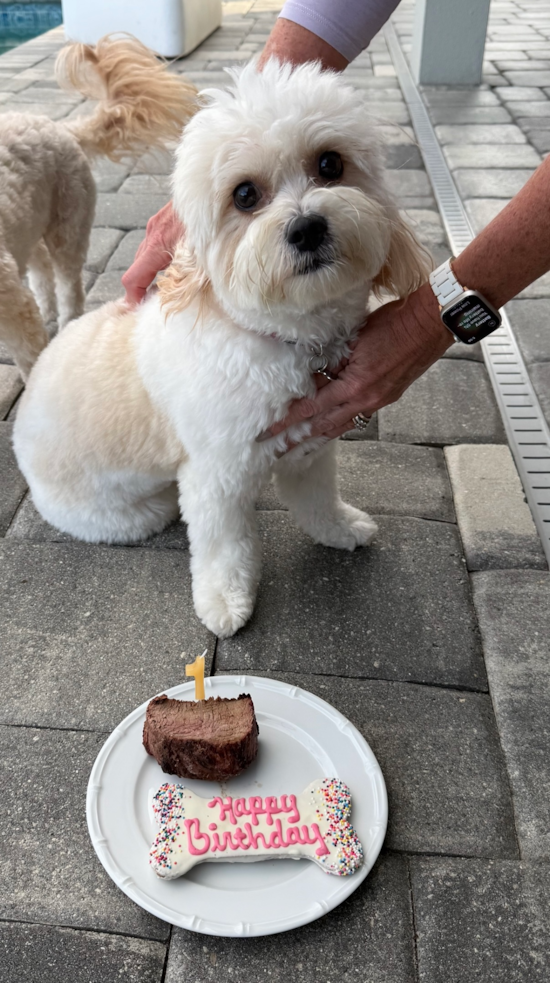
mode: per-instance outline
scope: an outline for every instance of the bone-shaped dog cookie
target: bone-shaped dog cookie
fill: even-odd
[[[152,800],[153,811],[160,829],[149,852],[150,863],[159,877],[172,879],[185,874],[196,864],[207,861],[255,861],[278,858],[311,859],[328,873],[342,876],[353,873],[363,863],[363,850],[359,839],[348,818],[351,812],[351,792],[341,780],[325,778],[311,783],[302,794],[245,798],[219,797],[204,799],[181,784],[163,784]]]

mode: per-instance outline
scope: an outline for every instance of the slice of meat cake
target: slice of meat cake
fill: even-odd
[[[259,730],[251,697],[244,693],[234,699],[215,697],[195,702],[171,699],[164,695],[156,697],[148,704],[143,733],[143,743],[147,752],[155,758],[164,772],[183,778],[223,781],[240,773],[250,765],[257,755]]]

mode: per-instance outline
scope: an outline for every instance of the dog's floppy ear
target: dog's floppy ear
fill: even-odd
[[[392,218],[392,229],[389,252],[382,268],[373,281],[373,290],[376,296],[380,296],[382,292],[390,293],[399,298],[404,298],[417,289],[427,278],[433,267],[432,259],[429,253],[418,241],[412,230],[396,210]]]
[[[210,279],[198,265],[195,258],[183,243],[176,250],[172,263],[158,280],[158,287],[162,307],[166,309],[167,313],[175,313],[184,309],[197,297],[205,298],[210,286]]]

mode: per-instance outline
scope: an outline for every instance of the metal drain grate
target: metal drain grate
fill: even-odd
[[[505,310],[502,310],[502,326],[481,343],[485,362],[503,420],[508,440],[547,559],[550,566],[550,431],[539,404]],[[423,101],[411,73],[393,26],[390,22],[384,29],[386,39],[404,96],[408,106],[415,132],[453,254],[458,255],[474,238],[473,231],[443,154]]]

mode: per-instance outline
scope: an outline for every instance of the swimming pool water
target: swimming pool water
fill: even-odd
[[[17,46],[22,43],[51,29],[58,26],[62,23],[61,2],[29,2],[21,3],[0,1],[0,54]]]

